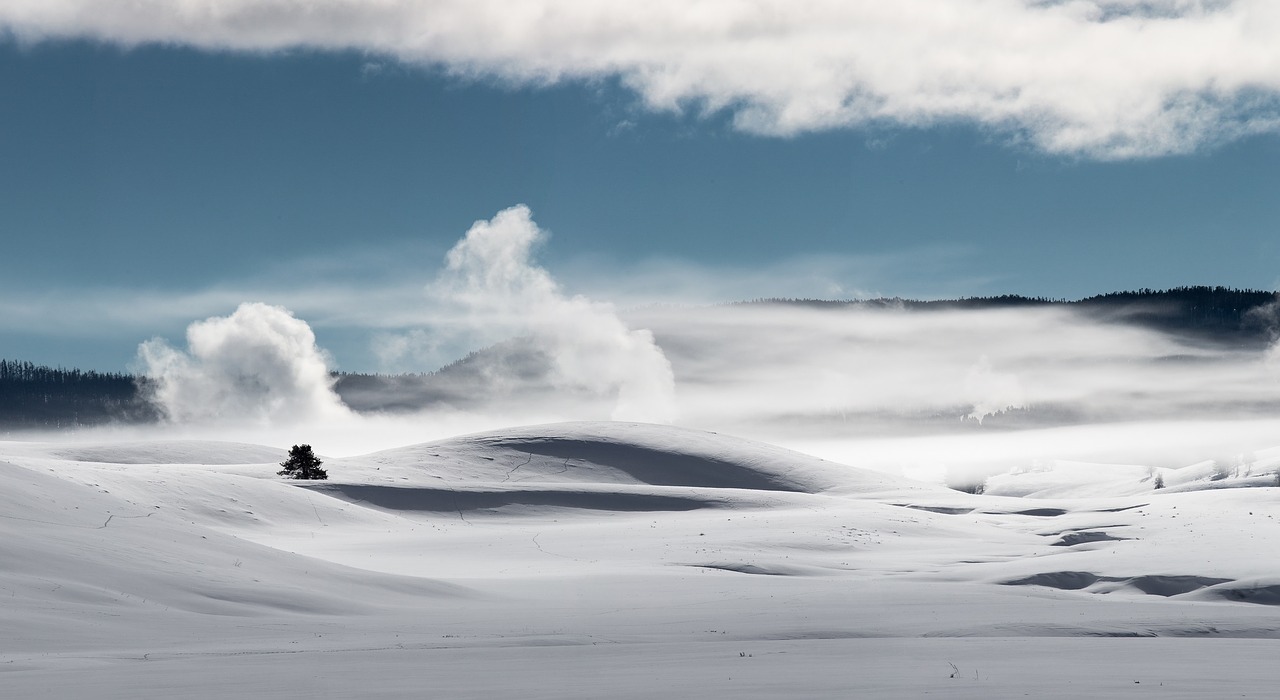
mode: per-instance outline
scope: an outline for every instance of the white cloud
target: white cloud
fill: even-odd
[[[163,41],[213,49],[265,51],[297,47],[361,50],[411,63],[445,67],[455,74],[533,84],[616,76],[654,110],[728,111],[741,130],[782,135],[848,126],[891,125],[923,126],[957,120],[979,124],[1052,153],[1114,158],[1178,153],[1252,133],[1280,131],[1280,6],[1273,0],[827,0],[650,0],[644,3],[571,0],[436,0],[428,3],[405,0],[140,0],[108,4],[95,0],[11,0],[0,6],[0,26],[26,41],[57,37],[89,37],[126,45]]]

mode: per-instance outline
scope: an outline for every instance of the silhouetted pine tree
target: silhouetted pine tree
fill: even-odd
[[[291,478],[302,480],[322,480],[327,479],[327,472],[321,468],[322,461],[315,456],[310,445],[295,445],[290,449],[288,458],[279,465],[283,468],[277,474]]]

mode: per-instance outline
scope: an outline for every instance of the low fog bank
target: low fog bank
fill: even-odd
[[[1280,445],[1280,377],[1272,349],[1208,343],[1058,307],[931,311],[754,304],[712,307],[642,309],[615,315],[622,328],[646,328],[671,371],[671,384],[662,386],[678,414],[675,425],[755,438],[855,466],[935,481],[956,481],[1074,461],[1175,468],[1207,460],[1227,460]],[[224,438],[282,446],[307,440],[325,455],[348,455],[501,427],[573,420],[615,419],[619,395],[588,383],[567,383],[548,349],[524,335],[490,345],[434,373],[394,376],[317,374],[312,368],[323,354],[301,334],[298,343],[243,341],[248,347],[297,350],[298,369],[284,361],[268,364],[273,382],[226,381],[218,372],[239,355],[220,344],[207,344],[195,333],[188,352],[159,346],[163,367],[192,402],[219,407],[219,420],[192,410],[175,414],[163,428],[116,429],[112,435],[131,439],[158,431],[165,437]],[[204,322],[192,328],[277,333],[303,323],[278,309],[250,307],[216,323]],[[194,392],[220,382],[243,391],[232,400],[218,391]],[[249,408],[262,400],[277,408],[269,413]]]
[[[1099,313],[1099,306],[1032,303],[973,305],[917,304],[760,303],[689,307],[667,306],[625,310],[566,291],[534,258],[547,236],[522,205],[473,224],[424,283],[422,305],[435,320],[431,324],[376,334],[369,342],[388,360],[403,365],[461,343],[475,351],[442,368],[396,376],[340,374],[306,322],[283,307],[247,302],[229,314],[192,323],[184,347],[156,338],[140,345],[138,366],[147,396],[164,417],[163,425],[106,428],[62,435],[74,439],[136,439],[143,436],[218,438],[282,446],[307,441],[327,455],[352,454],[507,426],[578,420],[616,420],[665,423],[756,438],[872,469],[940,479],[953,472],[995,472],[1061,460],[1176,466],[1280,445],[1280,349],[1261,341],[1276,318],[1269,306],[1249,316],[1257,328],[1245,334],[1219,322],[1197,334],[1178,333],[1153,310]],[[1227,308],[1235,324],[1244,311]]]
[[[1275,415],[1280,407],[1280,375],[1271,350],[1238,343],[1209,343],[1062,307],[929,311],[762,304],[633,310],[622,315],[630,326],[649,329],[673,371],[680,423],[729,430],[782,432],[811,437],[983,433],[1097,424],[1258,418]],[[336,387],[348,405],[362,411],[410,412],[445,408],[483,413],[524,401],[565,413],[600,419],[608,403],[598,395],[557,384],[554,359],[526,338],[511,338],[475,352],[433,373],[392,377],[344,375]]]
[[[753,437],[857,466],[937,480],[1043,466],[1056,460],[1176,467],[1209,459],[1222,460],[1280,444],[1280,378],[1273,350],[1235,342],[1214,344],[1063,307],[928,311],[758,304],[713,307],[642,309],[622,314],[628,325],[650,329],[674,373],[679,425]],[[580,419],[608,418],[608,404],[588,394],[560,390],[547,380],[549,360],[514,340],[491,346],[437,372],[361,387],[354,377],[338,386],[352,405],[368,410],[387,398],[380,387],[397,392],[390,410],[429,417],[443,411],[475,416],[522,413],[535,423],[550,413]]]
[[[1194,419],[1270,415],[1280,406],[1280,374],[1270,351],[1233,344],[1210,344],[1122,321],[1101,320],[1089,313],[1058,306],[972,310],[926,311],[762,304],[684,310],[662,309],[635,312],[628,320],[652,328],[676,372],[684,410],[695,420],[727,420],[749,424],[794,424],[827,432],[949,432],[982,428],[1006,429],[1130,421]]]

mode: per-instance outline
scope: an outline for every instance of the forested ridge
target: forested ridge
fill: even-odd
[[[1060,306],[1085,312],[1105,320],[1130,323],[1172,332],[1226,342],[1269,342],[1280,325],[1280,310],[1277,292],[1240,289],[1219,286],[1185,286],[1166,290],[1143,289],[1097,295],[1076,300],[1008,295],[938,300],[916,300],[890,297],[856,300],[831,300],[774,298],[737,302],[730,305],[792,305],[828,308],[877,308],[916,311],[967,310]]]
[[[1218,344],[1260,348],[1273,341],[1280,326],[1280,305],[1274,292],[1191,285],[1167,290],[1144,289],[1098,295],[1074,301],[1014,295],[926,301],[892,298],[838,301],[810,299],[761,299],[735,303],[728,306],[772,305],[899,310],[910,312],[1026,308],[1059,306],[1087,313],[1103,321],[1138,325]],[[28,361],[0,360],[0,432],[27,429],[43,429],[98,425],[113,422],[135,423],[158,421],[160,413],[146,400],[145,379],[127,374],[47,367]],[[432,373],[393,375],[361,373],[334,373],[335,390],[350,407],[358,411],[411,411],[434,404],[464,401],[487,363],[500,362],[515,380],[539,381],[539,358],[501,344],[474,352]]]
[[[121,373],[103,373],[91,370],[53,368],[26,361],[0,360],[0,428],[18,429],[29,428],[60,428],[93,425],[111,422],[143,422],[156,420],[158,414],[141,395],[141,381],[132,375]]]

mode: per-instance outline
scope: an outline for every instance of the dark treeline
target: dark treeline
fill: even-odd
[[[1169,332],[1193,334],[1208,339],[1231,343],[1254,341],[1269,342],[1276,338],[1280,296],[1273,292],[1216,287],[1194,286],[1159,291],[1148,289],[1099,295],[1080,300],[1074,304],[1087,310],[1113,314],[1116,319]]]
[[[0,360],[0,429],[43,429],[98,425],[111,422],[148,422],[157,419],[157,413],[143,398],[140,391],[140,383],[133,375],[55,368],[20,361]]]
[[[1056,299],[1015,295],[922,301],[894,297],[859,300],[762,299],[730,305],[755,305],[759,304],[792,305],[820,308],[857,308],[916,311],[967,310],[1044,307],[1057,306],[1079,310],[1104,320],[1127,323],[1229,344],[1264,343],[1273,340],[1280,326],[1280,309],[1277,305],[1278,296],[1274,292],[1213,286],[1186,286],[1165,290],[1144,289],[1098,295],[1077,300]]]
[[[432,374],[416,373],[394,374],[380,374],[341,372],[333,372],[334,389],[346,405],[357,412],[370,411],[409,412],[431,405],[437,397],[430,393]]]
[[[1275,338],[1280,327],[1280,305],[1274,292],[1191,285],[1167,290],[1144,289],[1098,295],[1074,301],[1014,295],[926,301],[892,298],[838,301],[806,299],[761,299],[729,305],[779,305],[821,308],[857,308],[911,311],[974,310],[1055,307],[1075,309],[1107,322],[1127,323],[1234,347],[1261,346]],[[125,374],[51,368],[27,362],[0,360],[0,432],[8,430],[86,426],[115,422],[148,422],[157,420],[160,414],[145,399],[142,379]],[[546,361],[514,341],[479,350],[432,373],[390,375],[359,373],[334,373],[335,389],[346,404],[358,411],[410,411],[437,404],[464,405],[491,366],[501,366],[512,395],[538,386]]]
[[[1074,303],[1063,299],[1052,299],[1044,297],[1027,297],[1019,295],[1002,295],[987,297],[968,297],[957,299],[931,300],[919,300],[896,297],[881,297],[868,299],[836,300],[797,298],[760,298],[748,301],[730,302],[726,306],[777,305],[802,306],[817,308],[858,308],[896,310],[969,310],[992,308],[1011,308]]]

